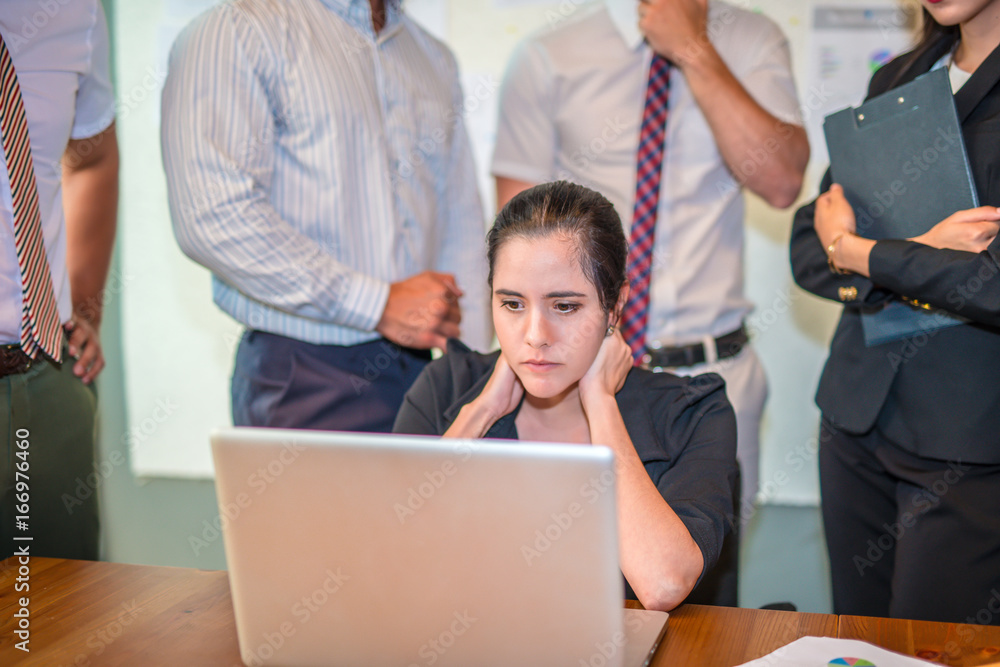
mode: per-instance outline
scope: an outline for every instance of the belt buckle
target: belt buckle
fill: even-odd
[[[12,375],[22,374],[30,370],[33,364],[31,357],[24,353],[19,344],[8,344],[0,346],[0,377]]]
[[[654,343],[650,345],[649,351],[640,358],[641,367],[652,372],[662,372],[671,368],[683,368],[693,366],[699,363],[696,358],[697,345],[690,345],[664,350],[661,345]]]
[[[704,363],[707,359],[705,342],[692,343],[685,345],[665,348],[657,340],[649,345],[650,352],[642,357],[643,367],[656,372],[661,372],[667,369],[678,368],[689,368]]]

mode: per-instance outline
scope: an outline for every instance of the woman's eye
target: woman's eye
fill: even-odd
[[[555,308],[558,312],[563,313],[570,313],[575,311],[579,308],[579,304],[573,303],[556,303]]]
[[[501,307],[506,309],[510,311],[517,311],[521,309],[521,305],[518,301],[505,300],[501,302]]]

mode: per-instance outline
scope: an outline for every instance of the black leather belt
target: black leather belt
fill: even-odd
[[[24,373],[31,368],[32,360],[21,348],[20,344],[0,345],[0,377]]]
[[[707,359],[704,343],[696,343],[684,346],[654,348],[652,343],[648,348],[647,352],[642,358],[642,366],[647,369],[680,368],[693,366],[704,363]],[[739,329],[715,339],[715,344],[717,352],[717,359],[724,359],[736,356],[749,341],[748,334],[742,325]]]

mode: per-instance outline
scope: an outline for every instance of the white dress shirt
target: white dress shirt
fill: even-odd
[[[71,319],[72,305],[66,259],[66,233],[61,187],[61,160],[69,140],[87,138],[98,134],[109,127],[115,116],[115,102],[110,76],[108,31],[101,3],[97,0],[76,0],[51,4],[49,9],[35,0],[4,0],[0,5],[0,32],[10,53],[19,83],[27,120],[44,242],[60,319],[63,323]],[[14,236],[12,199],[5,155],[0,144],[0,344],[20,343],[22,308],[22,280],[17,260]]]
[[[637,0],[608,0],[526,40],[517,51],[504,78],[496,148],[491,167],[493,175],[536,183],[559,179],[571,180],[600,191],[615,205],[628,235],[632,226],[636,176],[636,161],[651,53],[638,30]],[[710,128],[682,74],[675,68],[671,74],[670,105],[655,239],[647,339],[667,345],[687,344],[722,335],[738,328],[751,308],[743,289],[744,206],[740,186],[721,157]],[[712,0],[708,15],[710,40],[733,73],[760,105],[781,120],[800,124],[787,40],[771,19]]]
[[[461,300],[463,340],[483,350],[489,342],[485,258],[485,229],[470,145],[462,117],[462,98],[455,59],[447,48],[390,5],[385,26],[377,35],[372,28],[369,0],[237,0],[209,10],[186,28],[173,47],[163,98],[162,147],[176,238],[186,254],[212,271],[215,303],[246,326],[313,343],[350,345],[373,340],[392,283],[429,269],[453,273],[466,296]]]

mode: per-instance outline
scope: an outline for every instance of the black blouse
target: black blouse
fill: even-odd
[[[724,537],[730,532],[736,517],[734,499],[738,470],[736,460],[736,423],[734,413],[725,393],[723,380],[717,374],[706,374],[690,378],[632,369],[616,399],[629,435],[646,470],[663,497],[685,525],[702,552],[707,572],[718,560]],[[445,355],[427,366],[406,395],[394,426],[394,432],[423,435],[442,435],[454,421],[461,408],[479,395],[492,374],[499,352],[486,355],[472,351],[459,341],[451,340]],[[519,439],[515,424],[520,405],[514,411],[497,421],[484,436],[493,439]]]

